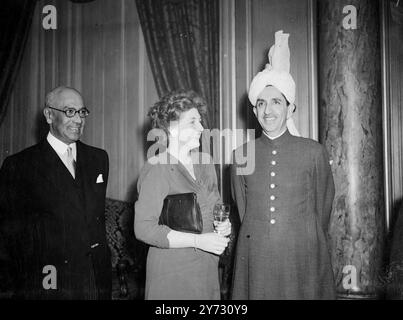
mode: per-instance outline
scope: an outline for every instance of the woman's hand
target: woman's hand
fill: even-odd
[[[217,233],[211,232],[212,233],[207,233],[195,235],[195,247],[208,252],[218,255],[222,254],[225,249],[228,245],[229,239],[222,235]]]
[[[222,222],[214,222],[215,231],[221,235],[227,237],[225,236],[229,236],[231,233],[231,224],[228,218],[226,221]]]

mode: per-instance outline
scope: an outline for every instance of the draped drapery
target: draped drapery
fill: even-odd
[[[169,92],[178,89],[192,89],[206,99],[208,104],[207,127],[218,127],[219,95],[219,0],[136,0],[138,12],[145,40],[147,50],[157,90],[160,97]]]
[[[36,0],[4,0],[1,2],[0,19],[0,125],[4,117],[12,90],[19,68],[28,36],[36,3]]]

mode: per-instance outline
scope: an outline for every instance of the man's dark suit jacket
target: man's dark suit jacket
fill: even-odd
[[[88,299],[92,298],[111,299],[111,267],[110,252],[106,241],[105,218],[105,197],[108,174],[108,156],[105,151],[77,142],[76,180],[73,178],[57,154],[46,140],[5,159],[0,174],[0,288],[20,299]],[[48,265],[55,266],[57,273],[57,289],[44,289],[43,280],[50,272],[43,273],[43,268]],[[97,177],[102,174],[103,182],[97,184]]]

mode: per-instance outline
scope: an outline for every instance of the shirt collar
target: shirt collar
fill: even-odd
[[[274,140],[282,136],[287,130],[287,128],[285,128],[283,132],[278,135],[274,137],[270,137],[263,129],[263,134],[265,134],[270,140]]]
[[[265,145],[274,146],[279,146],[285,144],[287,144],[292,141],[291,138],[293,137],[289,132],[287,128],[286,131],[281,135],[275,139],[269,138],[266,134],[262,134],[261,138],[260,139]]]
[[[76,144],[75,142],[68,145],[58,139],[53,135],[52,135],[50,131],[47,136],[47,141],[56,152],[58,155],[62,155],[63,157],[67,151],[68,146],[70,146],[72,149],[73,157],[75,161],[77,158],[77,151]]]

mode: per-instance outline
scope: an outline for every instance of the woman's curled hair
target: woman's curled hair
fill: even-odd
[[[158,128],[164,130],[168,134],[168,129],[170,122],[178,120],[181,114],[182,113],[191,109],[196,108],[200,114],[203,122],[205,121],[207,105],[205,100],[195,92],[191,90],[178,90],[167,94],[164,96],[150,108],[148,115],[151,119],[152,128]]]

